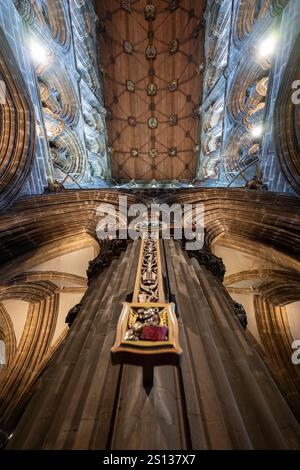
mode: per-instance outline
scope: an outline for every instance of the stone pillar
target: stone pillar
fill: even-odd
[[[117,324],[122,308],[122,302],[133,293],[140,245],[139,241],[129,244],[125,252],[120,254],[120,245],[115,241],[115,247],[108,247],[104,253],[91,263],[88,272],[90,285],[81,303],[72,310],[67,318],[71,328],[62,346],[39,381],[32,398],[7,447],[10,449],[186,449],[190,447],[183,418],[184,408],[181,397],[182,393],[179,370],[172,366],[156,367],[154,373],[154,385],[150,392],[143,387],[143,368],[131,365],[112,365],[111,348],[114,342]]]
[[[180,333],[180,344],[183,350],[183,359],[180,367],[170,366],[155,367],[153,388],[149,391],[143,387],[142,367],[130,365],[112,365],[111,352],[122,302],[133,292],[140,242],[130,243],[125,252],[109,264],[98,259],[92,266],[93,279],[83,299],[82,304],[65,341],[39,382],[32,398],[8,445],[8,449],[229,449],[287,449],[300,447],[300,427],[277,388],[264,364],[253,347],[233,309],[231,301],[221,281],[222,263],[207,251],[192,259],[173,240],[163,242],[165,267],[171,294],[176,303]]]
[[[118,391],[121,369],[118,365],[112,366],[110,349],[114,340],[115,328],[121,309],[121,303],[129,292],[133,290],[138,248],[136,243],[130,243],[124,253],[121,249],[121,244],[109,245],[90,265],[88,272],[90,284],[81,302],[66,319],[72,325],[66,338],[38,383],[32,398],[21,419],[9,443],[8,448],[19,449],[105,449],[109,440],[111,421],[115,411],[115,397]]]
[[[222,261],[205,248],[200,254],[184,252],[179,244],[172,240],[165,242],[165,250],[170,282],[170,289],[175,296],[180,326],[180,343],[183,350],[183,359],[181,370],[187,405],[187,413],[193,449],[279,449],[300,448],[300,427],[247,335],[230,297],[222,283],[224,268]]]

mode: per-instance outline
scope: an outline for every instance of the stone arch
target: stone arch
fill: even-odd
[[[295,191],[300,195],[300,105],[296,95],[293,100],[293,95],[296,91],[294,83],[297,85],[298,80],[300,84],[300,55],[299,51],[300,41],[300,33],[296,40],[283,76],[277,98],[274,115],[274,134],[276,149],[276,153],[284,176]]]
[[[6,310],[3,304],[0,303],[0,339],[4,341],[5,346],[6,362],[6,367],[10,366],[12,362],[16,352],[16,338],[13,325],[9,315]]]
[[[65,50],[69,50],[71,40],[69,28],[67,23],[66,18],[65,2],[61,0],[44,0],[43,6],[44,6],[47,17],[49,28],[50,26],[51,35],[55,41],[62,45]]]
[[[34,155],[35,145],[35,119],[32,105],[27,88],[12,51],[5,37],[4,31],[0,28],[0,72],[1,88],[0,92],[1,96],[0,111],[0,159],[1,163],[0,170],[0,206],[5,206],[11,202],[21,189],[31,169]]]
[[[11,426],[17,418],[36,380],[65,336],[67,328],[55,334],[59,316],[61,297],[69,288],[72,292],[72,299],[75,291],[81,297],[84,293],[87,286],[87,279],[81,276],[64,272],[48,271],[29,271],[18,275],[0,285],[0,340],[3,336],[1,312],[4,308],[1,301],[12,300],[21,300],[27,302],[28,308],[26,320],[18,347],[14,351],[14,356],[5,369],[2,376],[0,394],[1,426],[3,430]],[[14,329],[8,313],[7,317],[10,322],[12,333]],[[56,252],[61,253],[60,245]],[[47,259],[47,252],[44,257]],[[23,267],[22,262],[19,266]]]
[[[226,167],[226,174],[229,180],[230,180],[238,173],[245,170],[257,161],[257,157],[260,147],[258,143],[256,147],[253,146],[258,142],[250,134],[244,126],[240,125],[232,130],[230,134],[226,143],[225,151]]]
[[[35,20],[43,27],[47,26],[46,25],[45,19],[35,0],[30,0],[26,1],[22,0],[13,0],[14,5],[17,10],[22,18],[29,24],[32,24]]]
[[[237,123],[247,119],[248,115],[252,115],[259,105],[265,100],[268,72],[260,64],[253,60],[252,61],[246,58],[238,69],[233,81],[233,84],[230,91],[229,102],[230,102],[229,111],[229,117],[233,123]]]
[[[52,159],[54,166],[54,172],[58,181],[65,180],[68,175],[72,176],[73,180],[80,182],[84,177],[86,166],[86,162],[85,153],[81,143],[76,133],[66,126],[58,136],[51,140],[50,145],[52,149]]]
[[[267,13],[269,8],[272,4],[272,0],[240,0],[236,15],[236,25],[234,33],[234,38],[237,43],[244,40],[248,35],[252,33],[255,23],[263,18]]]
[[[54,65],[48,68],[38,70],[38,77],[40,88],[41,100],[44,108],[48,109],[55,115],[56,115],[68,125],[73,127],[78,121],[78,104],[75,89],[74,91],[74,86],[70,80],[64,68],[60,66],[55,61],[55,67]]]
[[[290,329],[286,308],[283,306],[278,306],[270,302],[263,297],[256,295],[254,298],[254,305],[257,324],[264,347],[264,351],[263,356],[273,375],[283,395],[289,404],[298,420],[300,420],[300,409],[299,405],[300,397],[300,376],[299,369],[292,363],[291,359],[293,351],[291,346],[293,341]],[[300,298],[298,291],[298,301]]]
[[[299,260],[286,257],[270,243],[262,243],[253,237],[249,238],[245,232],[243,236],[234,236],[229,231],[213,241],[221,246],[221,251],[214,248],[214,253],[218,256],[222,256],[222,249],[225,250],[224,255],[225,265],[229,272],[225,277],[224,284],[230,295],[244,306],[248,315],[249,325],[248,332],[256,347],[265,361],[282,393],[299,420],[300,417],[299,399],[300,395],[300,377],[299,368],[292,364],[291,358],[293,351],[291,346],[295,338],[292,333],[288,306],[300,300],[300,291]],[[231,259],[232,253],[236,254],[236,260]],[[226,258],[226,249],[233,250],[228,253]],[[296,323],[300,325],[300,316]],[[256,221],[252,221],[251,225],[255,225]],[[269,219],[266,223],[272,225]]]
[[[21,339],[14,358],[10,366],[6,371],[1,381],[0,402],[2,425],[7,425],[6,421],[10,419],[18,405],[25,392],[32,383],[41,362],[49,353],[50,350],[51,340],[55,330],[58,310],[58,295],[56,292],[56,285],[48,281],[32,282],[26,282],[26,279],[12,280],[0,286],[0,300],[15,299],[23,300],[29,304],[26,322]]]

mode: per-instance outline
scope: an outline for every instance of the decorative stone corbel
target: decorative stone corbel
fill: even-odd
[[[73,307],[70,310],[67,315],[65,322],[66,323],[68,324],[69,328],[71,327],[74,321],[78,315],[82,306],[82,303],[78,303],[80,304],[77,304]]]
[[[246,328],[248,323],[247,319],[247,315],[245,311],[243,306],[239,303],[232,299],[231,298],[231,303],[230,301],[233,310],[237,318],[243,327],[245,330]]]
[[[110,265],[113,259],[117,259],[123,251],[125,251],[128,245],[131,240],[116,239],[109,241],[107,247],[105,247],[103,251],[93,260],[89,264],[87,272],[88,282],[89,286],[95,278],[106,268]]]
[[[198,250],[185,250],[189,257],[194,258],[198,261],[199,265],[203,265],[209,270],[222,282],[223,282],[226,269],[222,259],[213,254],[205,242],[203,248]],[[185,249],[185,245],[188,240],[184,239],[180,241],[182,248]]]

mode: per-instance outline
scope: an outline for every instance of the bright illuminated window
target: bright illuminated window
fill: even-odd
[[[276,50],[276,47],[278,43],[278,37],[275,33],[271,33],[271,34],[263,39],[258,48],[258,54],[260,58],[263,58],[268,59],[273,56]]]
[[[256,138],[258,138],[262,136],[263,132],[263,127],[262,125],[258,125],[254,127],[251,131],[252,136]]]
[[[3,340],[0,340],[0,367],[2,367],[6,365],[6,353],[5,344]]]
[[[48,62],[49,58],[49,54],[45,47],[36,40],[32,38],[29,42],[29,47],[30,53],[32,58],[35,63],[40,65],[44,65]]]

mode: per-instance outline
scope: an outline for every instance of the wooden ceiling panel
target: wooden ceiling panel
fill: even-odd
[[[190,180],[195,177],[199,140],[199,108],[202,90],[202,66],[204,59],[204,25],[203,19],[205,0],[152,0],[95,0],[95,7],[100,20],[99,40],[100,44],[101,68],[104,77],[105,105],[108,111],[107,121],[112,176],[119,181],[138,180]],[[150,11],[150,19],[146,18],[146,11]]]

